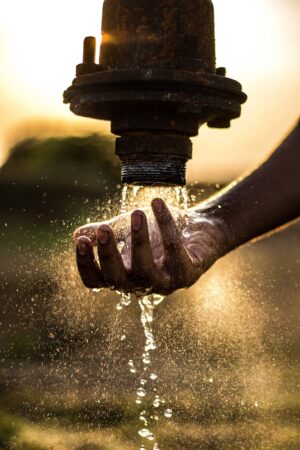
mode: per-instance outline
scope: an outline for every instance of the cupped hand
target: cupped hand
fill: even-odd
[[[131,215],[131,225],[129,230],[123,229],[121,234],[113,232],[114,225],[119,221],[124,221],[124,217],[120,216],[110,223],[81,228],[74,233],[77,241],[77,263],[79,272],[84,285],[89,288],[109,288],[119,291],[137,293],[153,293],[165,295],[169,294],[176,290],[193,285],[204,272],[221,256],[225,253],[226,241],[226,232],[220,221],[208,216],[195,213],[187,216],[187,220],[180,220],[176,222],[166,205],[161,199],[155,199],[151,204],[155,220],[154,224],[149,221],[144,211],[140,210],[134,211]],[[97,246],[97,259],[92,247]],[[124,243],[121,250],[119,243]]]

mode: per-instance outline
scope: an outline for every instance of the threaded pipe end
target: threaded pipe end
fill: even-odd
[[[133,158],[122,159],[121,174],[122,182],[128,184],[136,184],[145,186],[150,185],[173,185],[184,186],[186,183],[186,165],[187,161],[173,157],[162,155],[158,155],[152,156],[150,160],[142,157],[142,155],[132,155]]]

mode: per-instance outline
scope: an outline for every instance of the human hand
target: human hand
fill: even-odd
[[[129,228],[126,216],[119,216],[108,224],[96,224],[81,228],[74,233],[77,241],[77,264],[80,275],[85,286],[89,288],[109,288],[120,291],[138,293],[153,293],[165,295],[169,294],[176,290],[189,287],[221,256],[227,252],[228,231],[225,225],[218,219],[197,213],[188,214],[186,218],[175,222],[174,218],[164,202],[158,198],[152,201],[152,208],[155,220],[151,222],[144,211],[140,210],[135,211],[130,215],[131,223]],[[94,255],[93,246],[97,246],[99,263]],[[123,242],[123,248],[119,250],[118,245]],[[113,228],[119,230],[114,233]]]

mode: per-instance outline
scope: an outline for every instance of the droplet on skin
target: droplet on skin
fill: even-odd
[[[190,237],[190,233],[188,229],[184,229],[182,233],[183,237],[188,238]]]
[[[123,250],[125,246],[125,242],[124,241],[120,241],[117,246],[120,253],[121,251],[122,253],[122,249]]]
[[[122,335],[121,337],[121,341],[127,340],[126,339],[126,335]]]
[[[153,450],[160,450],[160,449],[157,443],[156,442],[153,448]]]
[[[151,375],[150,373],[150,379],[154,381],[157,380],[158,376],[156,374],[152,373]]]
[[[209,378],[208,382],[209,380],[209,383],[213,383],[213,378]]]

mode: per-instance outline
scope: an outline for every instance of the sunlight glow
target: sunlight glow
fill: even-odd
[[[101,16],[102,12],[99,0],[88,0],[83,3],[69,0],[58,0],[46,1],[28,0],[21,2],[14,0],[6,1],[5,12],[6,20],[1,24],[2,32],[5,36],[6,52],[8,56],[6,71],[14,92],[14,96],[21,96],[28,101],[27,108],[28,112],[36,110],[36,105],[40,108],[47,108],[47,114],[68,112],[66,108],[61,105],[62,93],[70,84],[75,75],[75,65],[81,62],[82,54],[81,50],[83,39],[86,35],[96,35],[100,44]]]
[[[228,68],[228,76],[241,81],[245,90],[249,95],[249,100],[243,109],[242,119],[235,121],[230,131],[213,131],[204,127],[196,141],[195,161],[190,167],[190,179],[215,179],[219,176],[220,168],[227,179],[261,158],[263,154],[271,148],[299,115],[300,93],[299,84],[300,64],[298,44],[300,37],[299,24],[300,14],[300,2],[295,0],[215,0],[217,64]],[[10,143],[8,136],[13,134],[16,125],[25,121],[50,118],[52,123],[59,120],[73,125],[73,129],[108,130],[108,124],[73,116],[62,102],[62,93],[70,85],[75,74],[75,67],[82,59],[82,39],[87,35],[97,36],[97,46],[100,47],[102,0],[87,0],[83,3],[70,0],[27,0],[23,2],[16,0],[8,0],[2,6],[0,20],[0,48],[2,59],[0,78],[1,103],[0,108],[0,164],[4,157],[4,151]],[[268,115],[273,118],[269,121],[265,120]]]

